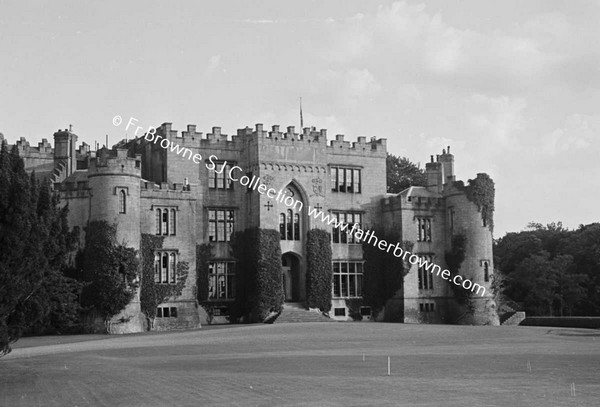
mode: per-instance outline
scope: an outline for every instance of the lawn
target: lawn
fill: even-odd
[[[0,360],[0,406],[8,406],[268,406],[600,406],[600,330],[530,327],[485,327],[367,323],[301,323],[296,324],[238,326],[182,332],[155,333],[120,336],[88,336],[25,338],[17,343],[12,353]],[[391,361],[391,376],[387,374],[388,356]],[[575,382],[575,396],[571,392],[571,384]]]

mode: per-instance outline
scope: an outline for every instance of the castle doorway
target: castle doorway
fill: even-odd
[[[297,255],[291,252],[288,252],[282,255],[282,280],[284,297],[286,302],[298,302],[302,300],[301,295],[301,284],[300,261]]]

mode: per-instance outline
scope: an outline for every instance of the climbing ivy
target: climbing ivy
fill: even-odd
[[[327,312],[331,309],[332,289],[332,262],[331,237],[330,233],[320,229],[313,229],[308,231],[306,248],[307,256],[306,298],[306,305],[310,308],[318,308],[323,312]]]
[[[91,221],[85,230],[86,234],[83,255],[83,273],[84,279],[88,284],[83,288],[81,296],[81,304],[89,311],[94,311],[103,317],[106,321],[119,312],[130,302],[138,285],[137,282],[139,263],[136,250],[116,243],[116,226],[104,221]]]
[[[364,281],[363,294],[364,302],[372,308],[374,315],[378,313],[385,305],[387,301],[395,295],[397,291],[403,287],[403,281],[410,268],[401,257],[397,257],[390,253],[384,253],[377,247],[367,242],[363,242],[363,256],[365,260],[364,271]],[[398,242],[401,238],[398,228],[390,231],[386,231],[382,228],[378,228],[373,232],[380,240],[384,240],[388,242]],[[413,243],[405,240],[401,245],[404,251],[411,251]]]
[[[156,310],[158,305],[166,301],[171,297],[181,295],[189,273],[189,262],[178,262],[176,266],[176,284],[161,284],[155,282],[154,272],[154,266],[155,250],[162,248],[164,237],[147,234],[142,234],[141,248],[142,254],[142,271],[140,299],[141,309],[146,316],[151,327],[156,314]]]
[[[364,300],[361,298],[352,298],[350,299],[346,299],[345,302],[347,308],[348,308],[349,312],[349,316],[355,321],[362,321],[363,317],[361,313],[361,308],[363,304]]]
[[[466,186],[461,182],[454,183],[460,188],[465,191],[467,198],[477,206],[479,211],[480,211],[485,224],[489,225],[491,231],[493,231],[494,224],[493,220],[495,193],[495,184],[489,175],[485,173],[478,173],[476,178],[468,181],[468,185]]]
[[[209,261],[212,256],[212,244],[207,243],[196,246],[196,273],[197,277],[196,282],[196,288],[197,300],[201,303],[208,300],[209,272]]]
[[[445,253],[445,261],[452,276],[446,281],[448,281],[456,299],[459,304],[466,305],[469,310],[473,311],[471,302],[472,292],[463,288],[464,287],[452,283],[455,276],[459,274],[461,266],[465,258],[466,247],[467,239],[465,235],[461,234],[453,235],[451,246],[451,250]]]
[[[279,230],[253,228],[236,233],[233,238],[231,244],[234,256],[238,261],[236,271],[236,298],[230,309],[230,316],[232,320],[248,322],[263,322],[267,316],[273,312],[281,312],[284,299],[282,283],[280,237]]]

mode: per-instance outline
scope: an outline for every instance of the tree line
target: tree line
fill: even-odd
[[[500,273],[497,283],[500,295],[522,304],[527,314],[537,316],[600,316],[600,223],[581,225],[575,231],[564,228],[561,222],[547,224],[529,223],[527,230],[515,233],[509,233],[494,242],[494,263]]]

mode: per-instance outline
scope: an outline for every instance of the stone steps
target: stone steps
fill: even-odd
[[[296,304],[285,304],[282,312],[276,318],[273,323],[291,323],[314,322],[333,322],[333,320],[328,317],[317,311],[313,311],[307,310]]]

